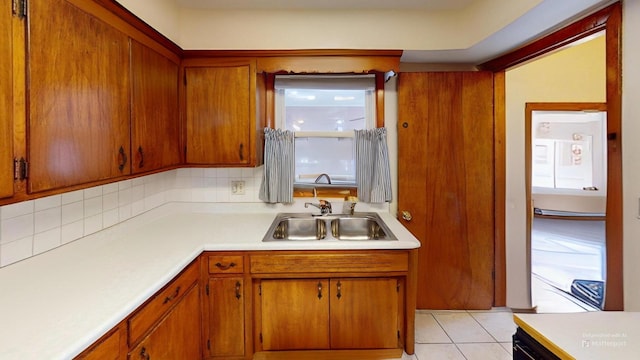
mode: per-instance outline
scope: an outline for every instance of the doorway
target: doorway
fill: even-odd
[[[530,238],[532,301],[538,312],[573,312],[601,310],[603,306],[606,275],[606,242],[605,229],[607,184],[606,103],[526,103],[525,123],[526,130],[527,200],[531,205],[527,213]]]
[[[509,122],[507,127],[507,119],[524,118],[524,106],[519,106],[512,114],[509,104],[511,98],[519,96],[519,92],[506,91],[507,71],[541,57],[605,30],[606,64],[605,94],[607,106],[607,141],[608,155],[606,233],[607,259],[606,263],[607,283],[604,310],[624,310],[623,290],[622,191],[622,95],[621,56],[622,34],[622,6],[620,1],[610,5],[507,54],[479,65],[479,69],[494,71],[496,81],[495,141],[496,207],[507,211],[496,213],[496,261],[495,292],[496,304],[531,312],[530,271],[529,251],[526,240],[526,213],[524,178],[524,121]],[[599,99],[592,100],[565,99],[564,101],[603,101]],[[536,101],[549,101],[544,98]],[[592,74],[584,73],[586,78]],[[572,95],[571,91],[564,94]]]

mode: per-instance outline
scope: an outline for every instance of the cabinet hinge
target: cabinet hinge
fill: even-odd
[[[206,284],[205,289],[207,297],[208,295],[209,297],[209,284]]]
[[[184,71],[183,74],[183,83],[185,87],[187,84],[187,80],[186,71]]]
[[[259,340],[261,344],[263,341],[263,337],[261,332],[259,335]]]
[[[210,339],[207,339],[207,349],[210,350],[211,350],[211,344]]]
[[[258,285],[258,291],[259,289],[258,294],[260,297],[261,295],[261,285],[262,284]]]
[[[399,330],[397,330],[397,338],[400,339],[401,335]]]
[[[22,157],[19,159],[14,159],[14,180],[17,181],[23,181],[28,178],[28,162]]]
[[[400,288],[401,286],[400,281],[397,281],[396,291],[399,292],[400,292]]]
[[[26,18],[27,12],[27,0],[12,0],[12,11],[13,15],[18,17],[18,18],[22,19]]]

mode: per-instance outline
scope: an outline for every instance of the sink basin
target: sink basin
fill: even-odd
[[[370,215],[360,216],[338,217],[338,218],[331,220],[331,228],[333,237],[339,240],[397,240],[383,222],[377,215],[375,216]]]
[[[275,222],[275,227],[272,226],[273,230],[269,232],[273,240],[320,240],[326,238],[326,225],[324,219],[303,217],[285,217]]]
[[[293,241],[336,240],[352,241],[371,240],[397,240],[377,213],[357,213],[353,215],[341,214],[332,214],[324,216],[316,216],[306,213],[280,213],[276,217],[262,241]],[[331,232],[327,232],[327,228],[331,228]]]

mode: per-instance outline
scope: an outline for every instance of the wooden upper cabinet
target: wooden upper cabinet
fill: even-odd
[[[178,82],[179,66],[169,59],[132,39],[131,46],[132,109],[131,130],[132,158],[131,165],[133,173],[145,172],[171,166],[180,163],[179,138]]]
[[[13,135],[12,131],[13,127],[13,99],[12,94],[13,88],[12,63],[13,59],[12,54],[12,19],[11,8],[12,2],[9,0],[0,0],[0,110],[0,198],[13,196]]]
[[[29,4],[27,57],[28,65],[28,122],[29,192],[38,192],[98,181],[129,174],[130,136],[129,132],[130,96],[129,38],[118,30],[64,0],[31,0]]]
[[[187,59],[184,63],[184,97],[186,128],[186,164],[245,166],[256,165],[261,159],[260,152],[261,146],[256,143],[257,134],[261,129],[260,120],[256,112],[256,83],[255,60],[225,60],[203,59]]]

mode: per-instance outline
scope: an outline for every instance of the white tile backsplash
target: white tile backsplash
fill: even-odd
[[[7,205],[2,207],[2,213],[1,211],[2,220],[12,218],[23,215],[32,214],[34,211],[34,201],[26,201]]]
[[[0,206],[0,267],[13,263],[65,244],[119,223],[169,202],[177,201],[231,203],[261,203],[258,197],[263,167],[254,168],[182,168],[113,183],[8,205]],[[245,180],[245,195],[231,195],[231,180]]]
[[[41,233],[35,234],[33,238],[33,254],[36,255],[52,249],[57,247],[61,245],[61,227],[57,227]]]
[[[36,234],[56,228],[59,228],[61,225],[61,206],[59,205],[53,208],[49,208],[45,210],[35,212],[34,217],[35,221],[34,232]]]
[[[0,244],[4,244],[16,241],[16,240],[25,238],[34,234],[34,214],[32,211],[31,213],[2,220],[2,225],[0,229]]]
[[[84,218],[84,201],[77,201],[63,205],[62,204],[61,211],[62,209],[61,216],[61,224],[64,225],[75,222]]]

